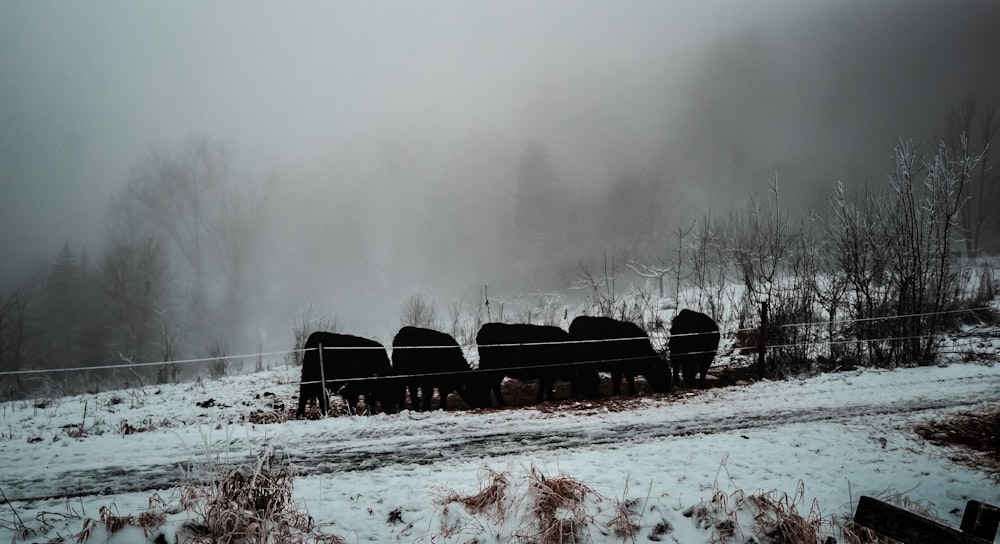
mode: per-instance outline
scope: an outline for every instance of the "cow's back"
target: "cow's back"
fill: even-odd
[[[449,334],[431,329],[409,326],[400,329],[393,339],[393,353],[392,357],[393,369],[396,374],[410,374],[452,372],[470,370],[460,346],[456,340]]]
[[[684,309],[672,320],[668,345],[672,356],[676,355],[697,354],[714,357],[720,339],[720,335],[718,327],[714,320],[706,314]]]
[[[493,370],[516,369],[523,367],[536,367],[573,362],[573,356],[569,347],[569,333],[558,327],[541,325],[521,324],[487,323],[480,328],[476,338],[480,357],[479,366],[480,370]]]

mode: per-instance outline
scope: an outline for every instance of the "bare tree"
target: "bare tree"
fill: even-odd
[[[781,364],[790,365],[802,365],[810,358],[811,347],[817,342],[818,322],[817,310],[819,299],[817,295],[817,277],[821,274],[820,259],[817,249],[818,243],[811,228],[806,224],[798,225],[784,268],[784,276],[782,292],[777,301],[778,307],[772,310],[771,321],[784,326],[776,327],[769,334],[772,345],[779,346],[774,348],[775,359]]]
[[[887,362],[889,357],[886,343],[881,339],[887,336],[884,320],[877,319],[888,315],[890,292],[886,277],[891,251],[890,232],[883,227],[885,217],[892,212],[887,208],[888,196],[867,191],[861,198],[852,198],[847,195],[842,184],[837,184],[830,200],[830,215],[821,221],[833,252],[836,272],[848,282],[848,314],[854,321],[850,332],[860,341],[856,355],[866,357],[877,364]]]
[[[665,263],[659,259],[658,262],[653,264],[640,264],[633,261],[626,263],[626,267],[633,271],[638,276],[645,279],[653,279],[657,280],[658,291],[658,295],[661,299],[665,296],[664,285],[664,277],[675,270],[674,266]]]
[[[337,332],[337,321],[336,317],[329,319],[324,316],[313,316],[314,306],[311,302],[308,307],[302,311],[299,317],[295,322],[292,330],[295,341],[293,351],[291,355],[291,360],[298,366],[302,364],[303,356],[302,350],[306,344],[308,338],[312,333],[317,331],[332,332]]]
[[[585,289],[591,292],[589,305],[594,308],[596,315],[608,317],[615,315],[615,311],[619,304],[619,295],[615,287],[617,277],[614,254],[609,264],[607,253],[603,253],[603,276],[597,278],[582,262],[578,263],[583,277],[571,283],[570,289],[580,290]]]
[[[199,291],[205,280],[209,227],[210,206],[207,202],[211,184],[217,179],[215,162],[208,140],[191,138],[180,149],[172,153],[154,149],[133,168],[122,202],[126,213],[133,217],[141,217],[146,223],[145,228],[162,233],[192,269]]]
[[[674,300],[679,302],[681,280],[685,279],[683,271],[683,259],[685,246],[684,241],[693,230],[696,224],[692,223],[689,227],[677,227],[677,244],[675,250],[675,260],[674,264],[668,264],[665,259],[657,259],[655,264],[640,264],[633,262],[626,263],[626,267],[633,271],[637,275],[646,279],[657,279],[658,294],[661,299],[665,296],[664,279],[667,274],[673,273],[674,281]]]
[[[731,221],[728,244],[738,281],[744,286],[746,297],[750,305],[749,312],[756,317],[758,324],[757,344],[759,364],[758,373],[762,379],[770,374],[766,365],[766,350],[771,322],[771,313],[786,287],[783,283],[782,272],[800,233],[792,228],[786,211],[781,209],[777,180],[776,176],[772,183],[769,200],[763,206],[756,198],[751,198],[742,212],[733,216]]]
[[[97,277],[103,296],[104,305],[108,310],[108,319],[111,330],[113,349],[129,360],[145,361],[153,357],[158,332],[167,326],[169,297],[169,270],[166,256],[159,241],[147,235],[140,235],[136,237],[122,237],[111,241],[100,262]]]
[[[208,364],[209,376],[213,379],[220,379],[228,375],[232,369],[231,359],[229,355],[229,350],[224,341],[217,339],[209,345],[207,349],[209,356],[213,358]]]
[[[466,339],[465,344],[473,344],[477,333],[482,326],[487,320],[491,320],[491,316],[489,310],[488,286],[484,285],[481,291],[477,289],[475,296],[476,300],[473,310],[471,314],[472,323]]]
[[[464,305],[463,301],[457,298],[452,298],[448,305],[448,314],[449,318],[451,335],[457,339],[461,338],[461,323],[464,310]]]
[[[260,237],[265,201],[270,184],[238,169],[231,148],[206,138],[190,137],[174,150],[166,152],[154,149],[134,167],[120,204],[126,213],[141,219],[146,231],[162,235],[164,241],[182,257],[182,262],[187,264],[193,279],[191,298],[196,329],[204,329],[208,323],[207,310],[204,306],[209,281],[218,281],[223,295],[219,311],[223,317],[224,329],[216,332],[231,338],[236,332],[240,307],[246,293],[245,271],[251,250]]]
[[[902,142],[895,150],[896,169],[893,179],[893,198],[890,213],[885,216],[887,236],[892,252],[887,270],[895,307],[896,323],[892,345],[895,356],[907,363],[928,364],[934,361],[939,343],[940,312],[949,304],[956,276],[953,266],[954,256],[952,252],[969,178],[981,157],[969,155],[966,147],[955,156],[943,142],[933,157],[926,161],[914,142]]]
[[[27,303],[22,290],[18,289],[9,294],[0,304],[0,369],[15,372],[22,370],[26,337],[26,325]],[[17,392],[23,391],[19,373],[14,375],[14,385]]]
[[[815,258],[816,272],[812,278],[812,284],[811,289],[821,307],[827,316],[827,337],[829,344],[829,358],[835,361],[843,349],[835,342],[839,313],[845,306],[850,285],[850,280],[847,274],[840,273],[836,239],[829,236],[830,230],[828,223],[818,213],[814,217],[826,236],[819,237],[814,241],[816,249]],[[838,189],[842,195],[843,189],[842,185],[838,184]]]
[[[830,238],[838,269],[848,283],[851,316],[855,321],[851,329],[875,364],[927,364],[934,361],[940,341],[941,312],[954,304],[956,275],[953,248],[958,238],[960,216],[970,175],[975,170],[981,155],[971,155],[965,147],[957,156],[943,142],[931,158],[926,159],[915,142],[903,141],[896,147],[894,157],[895,168],[889,192],[867,193],[861,201],[851,202],[839,185],[831,201],[831,215],[822,222]]]
[[[724,302],[728,284],[729,266],[728,250],[724,228],[718,224],[718,220],[709,212],[704,215],[699,227],[694,232],[693,240],[688,249],[691,266],[690,278],[697,292],[695,304],[699,310],[705,312],[718,322],[725,318],[723,312],[726,306]]]
[[[174,351],[178,336],[176,327],[169,323],[164,323],[160,332],[160,360],[167,364],[157,365],[155,370],[157,383],[176,383],[179,375],[179,369],[177,365],[169,363],[174,360]]]
[[[400,310],[401,325],[428,328],[434,328],[437,322],[437,318],[434,303],[425,296],[421,294],[413,294],[405,300]]]
[[[966,198],[960,213],[960,224],[967,256],[975,258],[983,251],[984,229],[989,227],[988,220],[994,217],[1000,191],[1000,170],[997,163],[997,155],[992,148],[1000,129],[1000,118],[997,101],[991,97],[984,100],[969,96],[948,111],[945,123],[945,134],[942,139],[951,157],[972,156],[979,158],[963,182],[966,186],[961,189]],[[994,234],[1000,234],[996,231],[1000,225],[993,224]]]
[[[524,294],[518,297],[517,307],[521,308],[518,319],[523,323],[530,323],[554,326],[558,326],[565,316],[565,309],[561,304],[562,295],[554,292],[535,292]]]

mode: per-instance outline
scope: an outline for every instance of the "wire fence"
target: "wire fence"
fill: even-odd
[[[127,362],[102,365],[61,368],[25,369],[0,372],[0,377],[106,370],[209,363],[280,356],[286,358],[290,355],[317,351],[321,347],[313,347],[235,355],[221,355],[197,358],[148,362]],[[446,345],[392,346],[322,346],[323,351],[352,350],[384,350],[388,352],[399,350],[448,350],[461,349],[465,353],[471,353],[472,349],[485,347],[497,348],[532,347],[551,345],[579,345],[621,342],[650,341],[649,335],[636,337],[520,343],[501,343],[483,344],[476,346]],[[634,360],[648,359],[649,355],[637,357],[620,357],[608,359],[575,361],[556,363],[514,362],[500,369],[476,370],[392,375],[378,377],[373,379],[404,379],[466,374],[470,372],[515,372],[519,371],[605,365],[616,363],[622,365]],[[777,344],[768,344],[763,347],[768,350],[915,340],[929,340],[936,335],[912,335],[875,338],[841,339],[828,338]],[[875,321],[899,320],[952,314],[981,312],[991,309],[987,307],[969,309],[829,321],[819,321],[774,325],[775,328],[823,327]],[[726,330],[672,334],[672,338],[701,336],[719,334],[724,338],[735,338],[741,333],[758,331],[759,327],[747,327]],[[719,350],[685,351],[686,355],[715,353]],[[337,378],[337,382],[369,380],[374,378]],[[742,349],[757,349],[761,346],[738,346]],[[321,383],[318,381],[308,381],[299,384]]]

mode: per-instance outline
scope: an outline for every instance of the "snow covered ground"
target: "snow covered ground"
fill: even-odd
[[[2,403],[0,407],[0,489],[9,502],[0,507],[0,541],[13,541],[21,525],[35,530],[25,541],[44,542],[61,536],[68,542],[103,505],[119,516],[147,511],[154,493],[169,505],[178,503],[181,483],[209,477],[205,470],[252,461],[267,451],[296,471],[293,494],[297,506],[348,542],[507,542],[524,533],[531,508],[516,504],[502,520],[444,503],[444,497],[476,495],[492,471],[508,474],[511,488],[529,486],[533,478],[566,475],[587,486],[589,523],[581,532],[588,542],[632,541],[616,535],[610,524],[620,505],[628,505],[639,528],[634,540],[697,543],[748,541],[755,527],[752,514],[740,515],[740,498],[756,493],[787,500],[801,513],[841,521],[850,516],[859,496],[897,492],[934,509],[942,520],[957,526],[967,499],[1000,504],[1000,487],[987,474],[949,461],[949,451],[924,441],[912,431],[917,423],[1000,400],[1000,364],[957,363],[946,366],[894,370],[853,370],[814,377],[641,398],[623,403],[560,403],[540,408],[395,414],[255,424],[276,405],[292,406],[297,394],[298,368],[289,367],[202,383],[157,386],[68,397]],[[736,521],[730,532],[691,514],[699,505],[721,509]],[[191,511],[170,514],[161,530],[169,543]],[[142,530],[116,532],[111,542],[144,541]],[[105,542],[106,535],[97,530],[89,541]]]

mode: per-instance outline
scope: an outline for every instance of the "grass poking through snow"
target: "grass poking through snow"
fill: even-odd
[[[79,544],[110,539],[115,534],[132,527],[141,528],[145,539],[152,542],[169,542],[168,535],[173,532],[173,541],[187,543],[294,544],[304,542],[323,544],[343,544],[343,538],[323,532],[308,513],[298,508],[292,499],[293,474],[288,467],[276,464],[274,455],[262,454],[253,463],[218,472],[213,481],[191,481],[182,486],[178,504],[171,506],[155,494],[150,498],[148,510],[138,515],[116,515],[108,505],[100,508],[99,519],[84,519],[82,529],[72,537]]]

